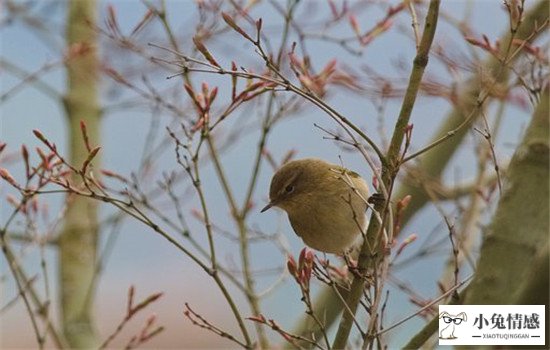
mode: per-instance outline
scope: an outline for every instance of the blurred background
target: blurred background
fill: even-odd
[[[101,1],[97,2],[100,67],[100,125],[101,167],[131,179],[133,173],[145,194],[154,192],[165,174],[178,174],[174,190],[182,207],[177,209],[165,192],[153,198],[153,205],[171,220],[178,221],[178,211],[183,214],[187,228],[200,247],[208,248],[200,204],[188,176],[176,162],[175,145],[165,129],[179,130],[180,122],[192,127],[196,122],[196,113],[180,77],[166,78],[181,71],[176,64],[159,64],[155,59],[176,62],[177,56],[156,46],[172,48],[166,24],[183,54],[202,59],[191,39],[199,33],[219,64],[229,69],[232,61],[250,71],[263,72],[264,64],[252,45],[227,25],[210,5],[232,14],[247,11],[237,22],[250,34],[254,27],[243,18],[262,19],[266,47],[276,54],[281,42],[285,12],[294,1]],[[99,252],[102,264],[96,286],[94,311],[101,341],[113,332],[125,315],[128,289],[134,285],[138,301],[158,291],[164,295],[137,315],[108,346],[123,347],[153,313],[165,330],[142,346],[156,348],[211,348],[232,347],[236,344],[195,326],[183,315],[184,303],[229,333],[240,334],[229,308],[211,279],[200,267],[147,226],[120,213],[112,205],[101,204]],[[354,83],[330,86],[322,99],[358,126],[384,150],[393,129],[415,53],[415,40],[409,8],[399,11],[370,42],[361,46],[354,32],[352,16],[363,33],[385,20],[390,9],[402,3],[398,1],[323,1],[304,0],[296,3],[282,61],[286,74],[293,78],[287,55],[293,41],[297,41],[296,55],[302,59],[305,46],[312,68],[318,72],[334,59],[340,73]],[[40,160],[35,148],[44,146],[31,132],[37,128],[66,155],[68,151],[68,125],[61,99],[67,87],[64,65],[67,1],[2,1],[1,22],[1,142],[7,144],[0,161],[16,180],[24,183],[25,171],[19,147],[27,145],[32,163]],[[481,39],[484,34],[492,43],[509,30],[509,16],[500,0],[442,2],[434,49],[423,80],[432,84],[421,92],[410,119],[414,125],[411,150],[419,150],[434,136],[449,109],[452,91],[482,67],[477,65],[488,53],[470,45],[464,36]],[[274,171],[267,158],[262,160],[247,222],[249,229],[262,233],[249,241],[250,262],[263,315],[291,330],[304,314],[299,288],[285,270],[287,254],[297,257],[304,245],[292,230],[283,211],[258,212],[268,201],[268,186]],[[387,287],[389,294],[384,323],[389,325],[415,312],[423,303],[440,294],[438,283],[452,250],[446,227],[437,208],[431,204],[415,214],[403,229],[398,244],[414,233],[417,237],[396,260]],[[354,169],[370,182],[374,174],[357,151],[333,140],[313,123],[340,134],[337,124],[317,107],[280,90],[274,105],[285,111],[269,132],[264,151],[278,163],[291,151],[295,158],[316,157]],[[11,238],[10,242],[37,291],[44,296],[46,288],[40,262],[45,261],[51,300],[49,315],[55,325],[59,322],[58,252],[40,239],[59,231],[66,204],[63,193],[39,196],[40,216],[31,228],[22,216],[10,223],[10,232],[33,232],[31,242]],[[239,106],[214,132],[223,166],[235,199],[243,203],[253,169],[268,98],[263,95]],[[215,227],[218,261],[241,280],[241,261],[237,230],[213,164],[205,151],[201,169],[201,180],[210,216]],[[17,297],[18,292],[4,255],[0,258],[1,303],[0,342],[2,348],[36,348],[36,343],[25,304]],[[500,126],[493,140],[499,164],[507,164],[534,109],[525,92],[519,88],[509,93],[516,99],[502,111]],[[478,168],[477,150],[485,141],[479,133],[471,130],[445,169],[442,180],[448,186],[466,183],[476,176]],[[220,87],[212,115],[216,115],[231,100],[231,77],[193,72],[189,76],[197,92],[204,81],[211,88]],[[427,322],[423,317],[416,317],[388,333],[387,343],[390,348],[400,347]],[[0,181],[1,223],[3,227],[14,211],[7,196],[19,197],[16,189]],[[460,199],[440,203],[452,222],[458,223],[468,202]],[[487,202],[478,220],[471,259],[475,260],[481,232],[489,220],[494,204]],[[153,15],[137,33],[130,34],[151,8],[159,9],[165,6],[166,23]],[[245,296],[232,283],[227,284],[244,316],[251,315]],[[421,28],[427,9],[427,2],[413,2]],[[165,226],[170,234],[194,252],[198,252],[180,233]],[[492,124],[499,104],[488,104],[485,112]],[[460,280],[472,275],[472,264],[465,263],[459,273]],[[112,188],[121,190],[126,186],[114,178],[104,180]],[[270,340],[280,345],[284,340],[274,332],[266,330]],[[112,37],[111,19],[115,17],[121,35]],[[175,107],[173,111],[154,99],[155,94]],[[337,21],[332,8],[347,12]],[[457,66],[452,66],[441,57],[452,57]],[[113,71],[125,78],[125,83],[115,80]],[[313,286],[314,296],[323,287],[318,283]],[[332,263],[339,264],[337,257],[329,256]],[[385,84],[392,92],[382,94]]]

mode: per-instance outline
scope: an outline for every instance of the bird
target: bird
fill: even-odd
[[[367,201],[369,192],[367,184],[362,177],[355,172],[340,166],[315,158],[305,158],[287,162],[272,177],[269,193],[269,202],[261,211],[262,213],[273,207],[278,207],[286,212],[292,228],[308,247],[325,253],[344,254],[351,248],[365,230],[368,222],[366,217]]]

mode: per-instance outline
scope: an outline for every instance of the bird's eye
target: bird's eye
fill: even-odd
[[[292,185],[287,185],[285,189],[286,193],[292,193],[294,190],[294,186]]]

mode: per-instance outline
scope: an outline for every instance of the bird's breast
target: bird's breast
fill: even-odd
[[[358,236],[364,228],[365,224],[365,212],[366,206],[363,200],[350,191],[340,195],[330,195],[315,201],[310,200],[303,202],[307,204],[299,206],[294,206],[287,211],[291,225],[297,235],[300,236],[307,245],[317,250],[329,253],[341,253],[351,246],[356,240]]]

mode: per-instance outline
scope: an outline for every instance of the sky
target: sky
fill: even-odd
[[[166,294],[152,308],[167,331],[147,345],[155,347],[183,346],[190,347],[222,347],[229,343],[193,326],[181,314],[186,301],[202,314],[236,332],[229,310],[211,280],[187,258],[142,224],[126,218],[117,232],[117,239],[98,286],[96,301],[101,335],[109,335],[123,316],[127,291],[130,285],[136,286],[138,298],[160,290]],[[67,132],[62,106],[30,84],[11,90],[22,81],[9,70],[1,72],[1,94],[12,91],[0,104],[1,141],[7,143],[9,152],[17,152],[23,143],[31,150],[40,145],[31,132],[36,128],[57,144],[61,152],[66,152]],[[102,167],[126,175],[139,170],[144,150],[148,151],[145,141],[152,125],[158,124],[159,140],[163,137],[164,127],[173,121],[171,116],[152,107],[140,105],[135,108],[117,110],[104,115],[101,128]],[[33,16],[48,18],[48,25],[57,32],[52,39],[40,30],[31,29],[19,17],[11,21],[3,15],[0,33],[2,62],[10,62],[32,73],[60,59],[64,17],[63,3],[48,1],[33,7]],[[344,151],[332,142],[323,139],[324,134],[313,122],[334,130],[333,122],[317,108],[309,105],[296,115],[276,125],[268,140],[268,148],[278,160],[290,150],[297,150],[297,158],[318,157],[337,164],[340,155],[346,165],[369,180],[373,175],[359,155]],[[398,67],[401,63],[410,67],[416,49],[410,39],[410,17],[405,11],[396,18],[397,25],[367,47],[360,58],[350,56],[335,45],[321,41],[311,41],[308,47],[314,66],[321,67],[333,58],[358,70],[362,63],[374,68],[382,75],[390,77],[407,77]],[[508,22],[499,0],[478,1],[443,1],[442,12],[457,19],[467,19],[476,33],[494,39],[507,30]],[[259,134],[255,130],[246,133],[223,152],[222,160],[230,183],[238,199],[243,199]],[[442,271],[445,256],[450,250],[449,244],[440,255],[412,262],[395,274],[426,299],[437,294],[436,282]],[[297,296],[298,288],[288,277],[262,300],[263,313],[290,328],[304,309]],[[337,110],[357,123],[376,141],[380,141],[376,107],[360,95],[340,90],[329,97],[328,101]],[[418,149],[430,139],[449,108],[445,100],[434,98],[421,98],[415,106],[411,120],[415,124],[413,146]],[[35,339],[17,336],[30,331],[30,323],[23,306],[21,302],[0,315],[0,344],[4,347],[31,347]],[[230,32],[209,44],[222,65],[227,65],[236,57],[242,65],[259,65],[253,50],[238,35]],[[279,233],[291,253],[296,257],[304,244],[296,237],[282,212],[272,211],[262,214],[255,209],[250,221],[264,232]],[[508,159],[528,120],[529,111],[511,106],[505,113],[505,123],[496,142],[500,160]],[[186,49],[190,43],[189,31],[200,21],[193,1],[167,1],[167,12],[175,33],[181,37]],[[206,164],[202,171],[207,201],[217,223],[234,231],[219,183],[210,164]],[[408,234],[415,233],[420,237],[403,255],[403,259],[427,242],[433,229],[437,238],[446,234],[435,209],[427,208],[417,215],[406,228]],[[473,148],[476,135],[472,133],[466,139],[467,146],[458,151],[444,177],[447,183],[459,182],[474,175],[476,166]],[[128,32],[143,15],[145,8],[141,3],[129,1],[99,2],[101,17],[100,26],[105,28],[104,16],[109,3],[114,7],[123,32]],[[143,79],[134,71],[142,61],[112,47],[108,39],[102,38],[102,58],[105,65],[127,70],[137,85],[143,87]],[[255,267],[284,267],[286,257],[272,244],[261,243],[251,245],[251,257]],[[266,36],[276,38],[280,33],[281,16],[268,4],[251,11],[251,17],[263,19]],[[393,285],[389,290],[394,307],[387,313],[388,324],[414,312],[416,307]],[[440,24],[435,40],[457,51],[470,50],[461,36],[447,21]],[[306,27],[328,12],[326,2],[308,0],[299,5],[297,15]],[[262,104],[244,107],[219,133],[223,136],[259,117]],[[122,88],[106,78],[102,78],[102,103],[108,106],[136,93]],[[155,70],[142,73],[158,91],[177,89],[182,84],[180,79],[166,79],[170,71]],[[401,345],[422,326],[424,320],[416,318],[391,333],[390,348]],[[158,180],[163,171],[180,171],[171,146],[157,158],[151,171]],[[266,203],[269,183],[273,171],[265,163],[258,178],[258,190],[253,199],[260,209]],[[368,28],[382,18],[387,6],[381,1],[362,12],[358,19],[362,28]],[[16,291],[3,256],[0,260],[2,306],[11,299]],[[203,80],[211,86],[220,85],[219,101],[228,100],[227,78],[197,74],[194,78],[197,87]],[[62,93],[65,88],[65,74],[57,65],[40,78]],[[232,266],[238,261],[236,246],[227,239],[219,238],[221,260]],[[35,248],[20,248],[25,257],[23,265],[31,274],[39,272],[40,252]],[[390,131],[400,106],[400,99],[388,102],[383,116],[386,132]],[[14,190],[0,182],[1,224],[5,222],[12,209],[4,198]],[[56,251],[47,248],[46,255],[51,276],[52,295],[56,293]],[[144,323],[147,311],[113,343],[120,346]],[[151,34],[140,41],[166,44],[158,23],[153,23],[149,29]],[[432,59],[425,75],[448,79],[448,75],[440,63]],[[0,164],[20,179],[23,173],[21,163],[0,157]],[[64,203],[60,195],[43,199],[54,217]],[[276,274],[266,274],[257,281],[260,290],[268,288],[280,277]],[[345,20],[330,33],[340,37],[347,37],[354,34]],[[166,52],[144,45],[147,55],[167,58]],[[190,217],[190,227],[198,233],[203,229],[200,223]],[[197,207],[196,200],[184,204],[186,213]],[[101,207],[101,216],[106,217],[114,213],[111,208]],[[244,298],[238,297],[239,306],[247,310]],[[270,339],[281,340],[271,332]],[[106,231],[101,241],[105,246]],[[281,6],[285,1],[274,0]],[[182,88],[179,97],[185,98]]]

